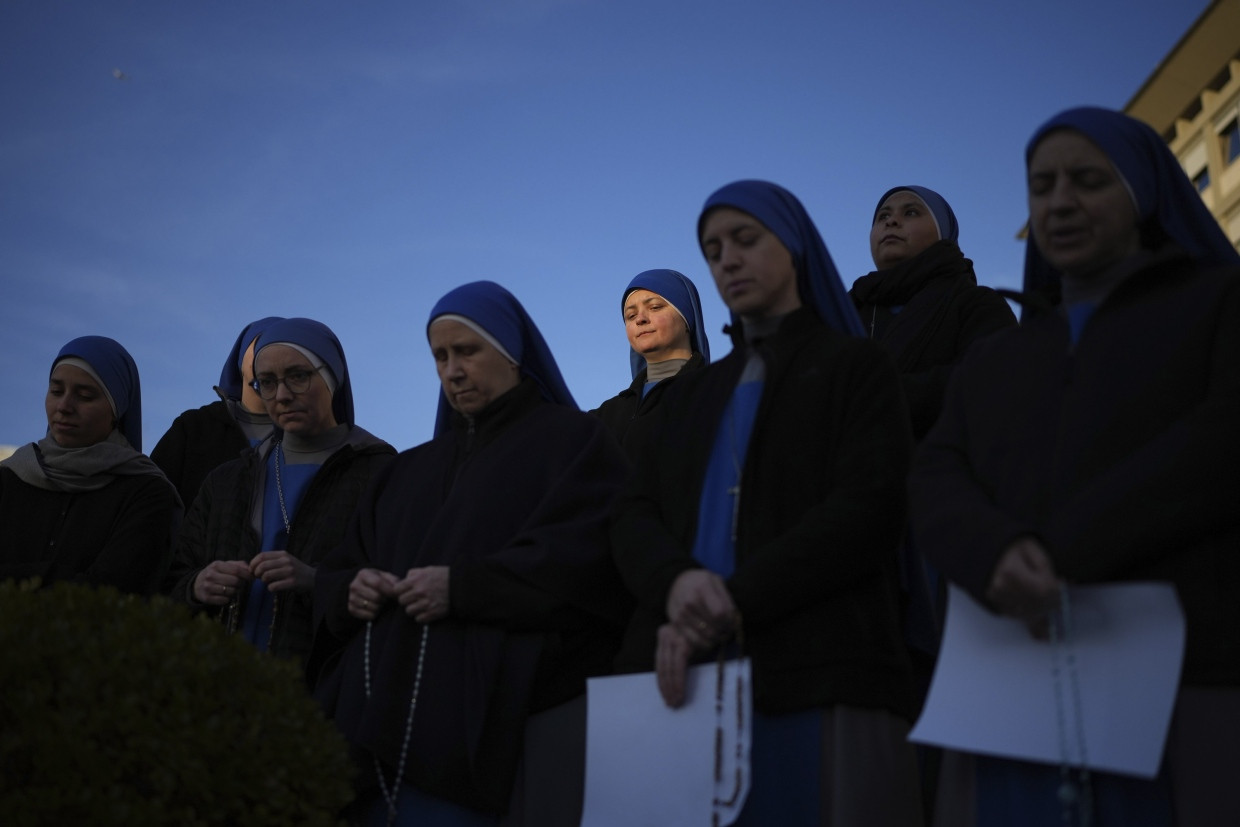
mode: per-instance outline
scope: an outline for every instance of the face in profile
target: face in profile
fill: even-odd
[[[885,269],[918,255],[939,240],[939,231],[933,215],[919,196],[908,190],[893,193],[884,200],[875,215],[870,234],[870,245],[872,257],[876,268]]]
[[[640,354],[649,362],[657,362],[674,358],[687,358],[692,352],[687,324],[677,309],[660,295],[646,289],[634,289],[626,296],[623,309],[627,339],[633,350]]]
[[[450,406],[463,415],[473,416],[519,383],[519,368],[467,325],[452,319],[442,319],[432,323],[429,330],[429,343],[444,394]]]
[[[791,253],[774,233],[748,213],[729,207],[716,207],[709,212],[703,222],[699,242],[722,300],[732,312],[744,318],[762,319],[782,316],[801,306],[797,285],[795,265]]]
[[[62,362],[55,366],[50,376],[48,389],[45,399],[45,409],[50,437],[62,448],[84,448],[104,441],[115,427],[116,421],[111,405],[104,391],[89,373],[76,366]]]
[[[1127,187],[1104,152],[1083,135],[1073,130],[1057,130],[1043,138],[1030,157],[1028,173],[1028,193],[1031,231],[1038,248],[1049,263],[1067,277],[1085,276],[1103,269],[1138,251],[1140,247],[1137,212]]]
[[[255,360],[255,379],[264,384],[274,383],[274,394],[271,399],[263,398],[265,409],[275,425],[287,433],[305,437],[317,436],[337,425],[332,409],[332,394],[323,376],[301,352],[287,346],[275,344],[262,348]]]

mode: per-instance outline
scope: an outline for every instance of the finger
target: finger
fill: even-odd
[[[683,704],[685,692],[685,671],[682,665],[683,661],[678,655],[674,648],[670,646],[660,646],[656,667],[656,674],[659,691],[665,702],[669,707],[676,708]]]

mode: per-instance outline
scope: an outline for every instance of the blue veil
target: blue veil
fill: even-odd
[[[1135,200],[1139,223],[1145,228],[1155,228],[1182,247],[1199,265],[1207,266],[1240,263],[1240,256],[1225,235],[1165,142],[1150,126],[1119,112],[1097,107],[1079,107],[1059,113],[1037,128],[1026,148],[1027,166],[1037,146],[1050,132],[1061,129],[1075,130],[1086,137],[1105,153],[1126,183]],[[1058,285],[1061,276],[1042,255],[1031,232],[1026,247],[1024,286],[1025,292],[1043,292]]]
[[[264,332],[270,325],[278,321],[282,321],[282,317],[273,316],[260,319],[249,324],[243,329],[237,338],[222,369],[218,386],[227,398],[237,401],[241,399],[243,379],[242,360],[248,345]]]
[[[332,400],[333,415],[337,423],[347,424],[351,427],[355,424],[353,399],[348,368],[342,346],[332,330],[320,322],[311,319],[295,317],[272,322],[260,335],[255,348],[255,360],[262,347],[283,342],[295,344],[314,353],[331,369],[337,384]]]
[[[488,281],[477,281],[460,286],[448,292],[434,305],[427,322],[428,337],[431,323],[440,316],[449,314],[463,316],[488,332],[518,363],[521,375],[530,377],[537,385],[543,398],[550,402],[579,409],[566,385],[555,360],[540,331],[518,300],[507,290],[498,284]],[[441,389],[434,433],[437,437],[449,428],[453,411]]]
[[[621,302],[622,310],[629,294],[635,290],[642,289],[655,293],[673,305],[688,324],[692,350],[702,355],[706,362],[710,362],[709,343],[704,326],[702,310],[698,291],[692,281],[678,271],[667,269],[651,269],[643,272],[634,277],[625,289]],[[633,379],[646,368],[646,360],[630,348],[630,361]]]
[[[828,326],[838,331],[861,337],[865,334],[853,303],[841,281],[838,272],[818,231],[801,203],[793,194],[773,183],[757,180],[742,180],[725,185],[709,196],[704,205],[698,221],[698,237],[700,241],[703,220],[714,207],[731,207],[753,216],[778,237],[792,255],[796,266],[798,290],[802,301]],[[732,325],[736,326],[739,320],[732,314]]]
[[[142,452],[142,424],[140,380],[136,364],[126,349],[113,339],[101,336],[84,336],[72,340],[62,347],[53,363],[52,368],[64,358],[75,357],[88,363],[104,384],[116,407],[117,421],[116,429],[122,434],[135,451]]]

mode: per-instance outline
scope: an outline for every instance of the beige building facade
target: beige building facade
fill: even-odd
[[[1240,0],[1214,0],[1161,62],[1125,107],[1125,112],[1153,126],[1163,136],[1234,246],[1240,251]]]

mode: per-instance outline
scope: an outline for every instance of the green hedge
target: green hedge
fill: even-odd
[[[62,584],[43,589],[10,582],[0,584],[0,823],[8,825],[79,824],[108,825],[309,825],[338,823],[337,814],[351,797],[352,768],[344,741],[307,694],[294,666],[262,654],[218,625],[160,597],[149,601],[109,590]]]

